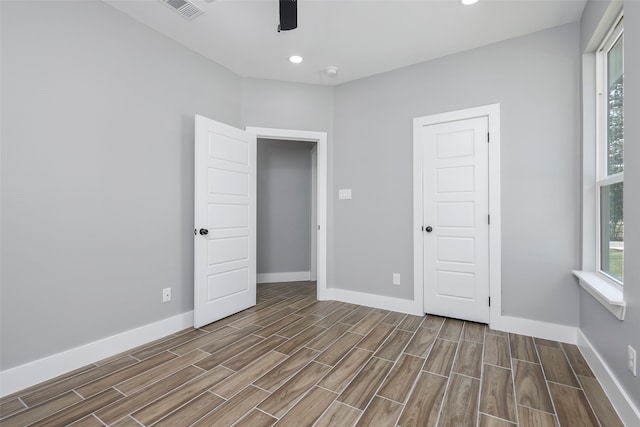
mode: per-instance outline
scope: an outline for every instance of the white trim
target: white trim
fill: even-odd
[[[257,273],[257,283],[268,283],[287,282],[310,281],[310,271],[302,271],[300,272],[290,272],[268,273]]]
[[[624,389],[607,364],[581,330],[578,329],[577,344],[583,356],[587,362],[611,403],[625,425],[632,426],[640,425],[640,409],[636,407],[629,395]]]
[[[423,301],[424,292],[423,285],[424,272],[423,265],[424,257],[422,243],[423,234],[421,228],[423,224],[422,163],[423,153],[419,130],[423,126],[480,117],[488,117],[490,138],[489,149],[489,212],[491,220],[489,231],[489,275],[491,303],[490,309],[490,326],[501,322],[502,315],[501,298],[502,291],[501,282],[501,221],[500,150],[500,104],[492,104],[484,106],[421,117],[413,119],[413,201],[414,217],[413,221],[414,233],[414,309],[424,312]]]
[[[596,154],[595,177],[595,226],[590,230],[595,233],[595,253],[596,271],[604,271],[601,264],[602,260],[602,226],[601,191],[603,187],[624,182],[624,170],[609,176],[608,169],[608,101],[608,53],[615,44],[624,33],[623,12],[620,12],[618,16],[613,22],[595,54],[596,66],[595,70],[596,82],[596,88],[595,100],[596,106],[595,117],[595,150]],[[591,295],[593,292],[587,289]]]
[[[603,187],[608,186],[619,183],[623,183],[624,181],[624,172],[620,172],[615,174],[607,176],[608,177],[603,178],[597,182],[598,187]]]
[[[491,323],[491,328],[496,330],[550,340],[573,344],[576,344],[578,327],[545,322],[534,320],[509,316],[500,316],[499,321]]]
[[[596,254],[599,243],[596,230],[597,204],[595,183],[597,179],[596,168],[597,159],[596,146],[596,123],[595,119],[597,110],[596,95],[594,89],[596,82],[596,53],[588,53],[583,55],[582,64],[583,75],[582,108],[582,198],[582,258],[581,268],[585,271],[594,271],[599,264],[596,260]]]
[[[606,108],[603,104],[606,91],[606,72],[604,68],[606,61],[604,49],[608,49],[622,32],[623,1],[612,1],[594,32],[582,58],[582,231],[582,248],[581,271],[572,271],[578,277],[580,286],[620,320],[624,319],[626,308],[621,282],[607,278],[601,270],[600,191],[602,186],[624,181],[624,171],[607,177],[606,162],[606,130],[602,119],[606,114]]]
[[[34,361],[0,372],[0,397],[7,395],[95,362],[109,357],[193,326],[193,310],[172,317],[114,335]]]
[[[328,161],[328,155],[327,132],[267,128],[247,126],[245,130],[256,135],[258,139],[273,139],[297,141],[311,141],[317,143],[317,221],[319,228],[317,242],[317,296],[318,300],[327,300],[327,294],[327,195],[328,175],[327,177]]]
[[[626,303],[623,298],[623,291],[621,286],[606,278],[603,274],[594,272],[579,271],[573,270],[572,272],[579,280],[580,286],[591,295],[616,317],[620,320],[624,320],[626,311]]]
[[[490,323],[499,322],[502,317],[502,302],[501,297],[502,293],[501,270],[501,184],[501,141],[500,104],[495,104],[486,107],[489,120],[490,143],[489,144],[489,210],[491,222],[489,230],[489,253],[490,261],[489,270],[491,303],[490,312]]]
[[[310,266],[309,270],[311,274],[309,279],[314,281],[318,279],[318,208],[318,146],[316,143],[311,150],[311,230],[308,231],[311,235],[311,258],[309,261]]]
[[[623,9],[623,1],[615,0],[610,2],[602,18],[594,31],[582,57],[582,220],[582,263],[581,270],[586,271],[594,271],[599,270],[599,234],[598,230],[599,224],[598,214],[599,198],[596,183],[599,177],[598,170],[598,151],[597,140],[601,131],[601,123],[598,119],[602,106],[598,94],[602,92],[602,79],[599,79],[602,59],[598,52],[604,40],[606,40],[613,29],[614,24],[620,19]]]
[[[315,281],[317,280],[317,241],[318,235],[317,212],[317,144],[311,150],[311,227],[310,231],[311,243],[310,268],[310,280]]]
[[[420,137],[421,133],[422,123],[418,121],[418,117],[413,119],[413,225],[414,283],[414,307],[424,313],[424,248],[423,244],[424,234],[422,227],[424,224],[424,219],[423,174],[423,164],[424,152]]]
[[[607,38],[612,29],[612,25],[618,21],[623,12],[624,1],[620,0],[611,0],[606,10],[597,26],[594,30],[585,48],[585,52],[595,52],[600,46],[603,40]]]
[[[370,307],[422,316],[424,315],[421,305],[418,309],[412,300],[403,299],[360,292],[334,288],[327,288],[327,299]]]

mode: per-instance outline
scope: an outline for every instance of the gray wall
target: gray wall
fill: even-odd
[[[625,271],[624,298],[627,304],[626,319],[620,322],[589,294],[581,290],[580,301],[580,328],[610,368],[637,407],[640,407],[640,377],[634,377],[626,368],[627,345],[631,345],[640,353],[640,264],[636,261],[640,259],[640,143],[640,123],[635,118],[640,117],[640,2],[624,2],[625,48],[625,134],[625,182],[624,187],[625,249]],[[604,12],[603,2],[589,2],[583,16],[582,26],[583,40],[587,41],[595,29],[595,25]]]
[[[333,124],[334,87],[329,87],[298,83],[291,83],[260,79],[244,78],[242,85],[242,118],[244,126],[249,126],[316,131],[331,132]]]
[[[1,44],[2,76],[2,177],[1,364],[2,370],[193,309],[193,132],[195,112],[237,126],[241,126],[241,78],[136,22],[101,2],[2,2]],[[161,304],[161,288],[173,287],[173,302]]]
[[[273,273],[310,271],[311,239],[311,150],[315,143],[258,139],[257,149],[257,273]]]
[[[334,235],[335,287],[408,299],[413,297],[412,202],[412,118],[493,103],[501,103],[502,221],[502,301],[504,314],[567,325],[578,325],[578,292],[570,271],[579,265],[579,223],[580,211],[579,78],[580,72],[579,25],[572,24],[341,85],[336,89],[334,113],[334,193],[339,188],[353,188],[353,201],[336,201]],[[402,274],[402,286],[391,285],[393,272]]]

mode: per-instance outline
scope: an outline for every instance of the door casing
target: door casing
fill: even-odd
[[[423,148],[421,134],[421,129],[425,126],[480,117],[487,117],[490,137],[489,148],[489,213],[490,217],[489,238],[489,290],[491,299],[490,312],[490,325],[499,324],[502,311],[501,304],[501,224],[500,201],[500,104],[493,104],[478,107],[414,118],[413,123],[413,206],[414,280],[414,302],[416,311],[424,314],[424,255],[423,240],[424,234],[422,230],[423,222]]]
[[[310,271],[310,281],[317,281],[317,240],[318,234],[317,211],[317,177],[318,173],[317,162],[317,144],[311,149],[311,227],[310,234],[311,248]]]
[[[327,188],[328,184],[327,177],[327,165],[328,161],[327,156],[328,151],[327,142],[327,132],[323,132],[269,128],[247,126],[245,130],[257,136],[258,145],[261,139],[270,139],[309,142],[316,142],[317,152],[317,190],[316,194],[317,220],[318,227],[316,243],[317,265],[317,300],[327,300],[327,201]]]

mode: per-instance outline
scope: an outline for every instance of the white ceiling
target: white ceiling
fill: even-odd
[[[459,0],[298,0],[298,29],[277,33],[279,19],[278,0],[190,0],[206,12],[190,22],[158,0],[104,0],[109,4],[137,20],[242,76],[317,84],[334,85],[545,29],[579,20],[587,0],[482,0],[473,6],[462,6]],[[287,58],[293,54],[303,55],[304,63],[296,65],[290,63]],[[325,71],[327,66],[338,66],[338,75],[330,78]]]

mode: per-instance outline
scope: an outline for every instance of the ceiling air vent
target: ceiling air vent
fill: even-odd
[[[184,0],[160,0],[164,3],[170,7],[175,11],[184,17],[189,20],[193,20],[198,16],[204,13],[204,11],[191,2]]]

